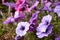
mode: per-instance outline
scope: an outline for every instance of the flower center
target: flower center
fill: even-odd
[[[50,24],[48,23],[50,22],[46,21],[46,25]]]
[[[21,26],[21,30],[24,30],[26,28],[23,26]]]

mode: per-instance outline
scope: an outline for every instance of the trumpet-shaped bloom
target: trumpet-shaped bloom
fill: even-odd
[[[29,29],[30,24],[27,22],[19,22],[16,29],[16,34],[22,37],[23,36],[26,34]]]
[[[52,32],[52,28],[53,28],[51,24],[50,23],[52,19],[52,16],[50,15],[45,16],[43,17],[41,22],[37,28],[36,27],[37,33],[36,34],[38,38],[42,38],[46,36],[46,37]]]
[[[39,27],[37,27],[37,33],[36,34],[38,38],[40,38],[47,37],[52,31],[52,27],[53,29],[52,25],[48,25],[48,26],[41,24],[42,25],[44,26],[40,26],[39,24]]]
[[[41,22],[46,23],[47,23],[47,24],[51,22],[52,18],[52,16],[48,14],[49,15],[44,16],[41,21]]]

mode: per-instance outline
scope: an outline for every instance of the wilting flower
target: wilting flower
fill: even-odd
[[[49,2],[46,2],[48,3],[45,3],[43,9],[41,10],[44,10],[52,12],[53,11],[51,7],[49,6],[53,3]]]
[[[5,24],[12,24],[12,21],[13,17],[9,17],[2,23]]]
[[[16,29],[16,34],[22,37],[23,36],[26,34],[29,29],[30,24],[27,22],[19,22]]]
[[[46,0],[41,0],[42,3],[46,3],[48,1]]]
[[[42,25],[44,26],[40,26],[39,24],[39,27],[37,27],[37,33],[36,34],[38,38],[40,38],[47,37],[52,31],[52,27],[53,29],[52,25],[48,25],[48,26],[41,24]]]
[[[54,12],[57,13],[58,17],[60,17],[60,5],[58,5],[54,8]]]
[[[29,31],[32,32],[34,31],[37,26],[37,20],[39,11],[35,11],[37,12],[33,14],[29,22],[30,22],[30,27]]]
[[[2,0],[2,4],[8,6],[12,7],[11,8],[15,7],[15,3],[14,2],[10,2],[9,4],[9,2],[5,2],[5,0]]]
[[[60,36],[56,38],[54,39],[56,40],[60,40]]]
[[[43,17],[41,22],[37,28],[36,27],[37,33],[36,34],[38,38],[42,38],[46,36],[46,37],[52,32],[52,28],[53,28],[51,24],[50,23],[52,19],[52,16],[48,15]]]
[[[25,2],[25,0],[17,0],[15,8],[16,10],[20,9],[21,5],[23,5]]]
[[[29,22],[31,23],[29,24],[35,23],[34,20],[37,20],[39,11],[35,11],[37,12],[33,13],[31,18]]]
[[[18,12],[20,11],[15,11],[14,18],[15,21],[18,21],[18,19],[22,20],[22,19],[26,20],[26,14],[24,13]]]
[[[28,7],[28,12],[31,12],[31,10],[38,6],[39,2],[40,1],[37,1],[33,4],[35,5],[32,5],[29,9]]]

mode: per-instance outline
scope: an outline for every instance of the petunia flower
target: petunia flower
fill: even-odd
[[[60,17],[60,5],[58,5],[54,8],[54,12],[57,13],[58,17]]]
[[[34,6],[33,4],[30,8],[29,7],[27,11],[30,12],[31,12],[31,10],[38,6],[39,2],[40,1],[36,1],[34,4]]]
[[[51,24],[49,25],[39,24],[39,26],[37,28],[37,33],[36,34],[38,38],[48,37],[48,36],[52,31],[53,26]],[[40,25],[41,25],[41,26],[40,27]]]
[[[37,26],[37,22],[38,16],[39,11],[36,11],[36,13],[33,13],[31,19],[29,20],[30,24],[30,26],[29,31],[32,32],[34,31]]]
[[[16,34],[22,37],[23,36],[26,34],[29,29],[30,24],[27,22],[19,22],[16,29]]]
[[[16,5],[18,6],[22,4],[24,4],[25,0],[17,0]]]
[[[9,4],[9,2],[5,2],[5,0],[2,0],[2,4],[8,6],[10,6],[12,8],[16,6],[14,2],[10,2]]]
[[[29,23],[30,21],[30,24],[34,23],[34,20],[37,20],[39,11],[37,11],[31,15],[33,16],[31,17]]]
[[[41,10],[48,11],[52,12],[53,11],[51,7],[49,6],[53,3],[50,2],[46,2],[48,3],[45,3],[43,9]]]
[[[26,14],[18,11],[15,11],[14,18],[15,22],[16,21],[20,20],[18,19],[22,20],[24,20],[22,19],[26,20]]]
[[[20,9],[21,5],[23,5],[25,2],[25,0],[17,0],[15,8],[16,10]]]
[[[47,27],[49,26],[44,24],[46,23],[40,23],[36,30],[41,32],[45,32]]]
[[[43,17],[41,22],[37,28],[36,27],[37,33],[36,34],[38,38],[42,38],[46,36],[46,37],[52,32],[52,28],[53,28],[51,24],[50,23],[52,19],[52,16],[48,14],[48,15]]]
[[[12,24],[12,21],[13,17],[9,17],[2,23],[5,24]]]
[[[50,23],[52,19],[52,16],[48,14],[49,15],[44,16],[41,21],[41,22],[46,23],[44,22],[49,23]]]

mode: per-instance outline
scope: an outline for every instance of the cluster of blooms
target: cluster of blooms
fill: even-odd
[[[44,36],[48,36],[52,31],[53,26],[50,24],[51,20],[52,20],[52,16],[50,15],[45,16],[43,17],[41,22],[37,28],[36,30],[37,30],[36,36],[37,34],[38,38],[43,38]]]
[[[57,13],[58,17],[60,17],[59,10],[60,12],[60,2],[52,3],[52,1],[50,0],[42,0],[42,2],[44,5],[42,9],[37,9],[38,3],[39,5],[39,0],[35,0],[37,1],[31,6],[29,5],[34,1],[30,0],[30,2],[27,1],[29,0],[17,0],[17,2],[16,3],[10,2],[12,3],[6,2],[3,0],[2,0],[2,4],[8,6],[10,6],[12,10],[14,7],[13,13],[14,11],[13,16],[9,16],[3,23],[4,24],[11,24],[15,22],[18,22],[19,21],[19,22],[16,29],[16,34],[17,34],[15,38],[15,40],[19,40],[21,37],[26,35],[27,31],[31,32],[36,31],[37,31],[36,34],[38,38],[48,37],[48,35],[52,32],[53,26],[51,23],[52,19],[52,16],[49,14],[43,17],[40,24],[37,23],[38,17],[38,13],[39,15],[40,10],[46,11],[53,12]],[[29,14],[30,12],[31,14],[31,10],[35,10],[35,13],[32,14],[32,16],[29,21],[21,21],[19,20],[26,20],[27,19],[26,12]],[[53,4],[55,8],[53,8],[49,7]],[[57,38],[55,39],[57,40]]]

